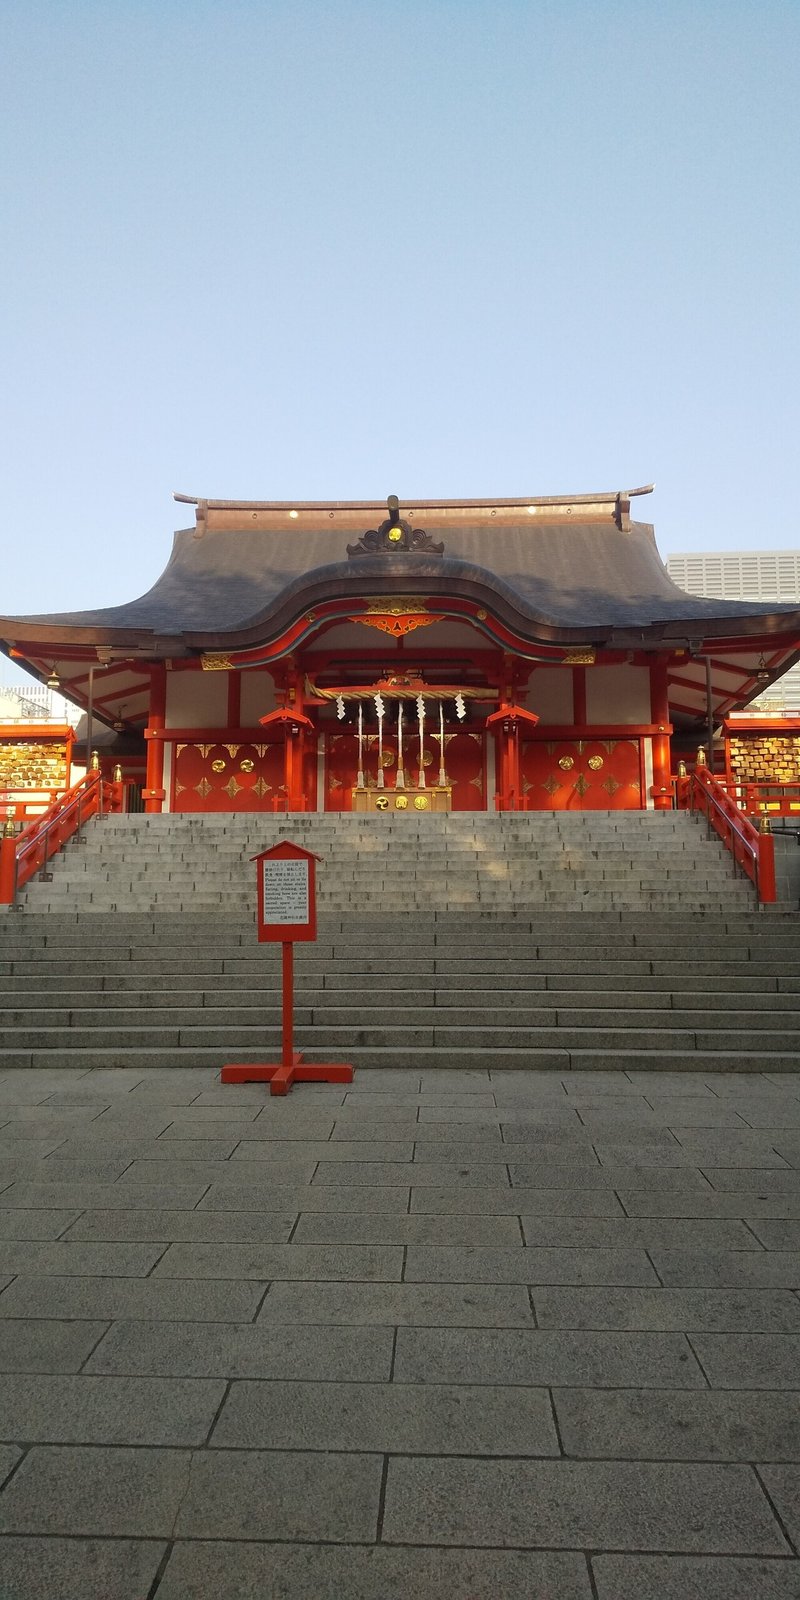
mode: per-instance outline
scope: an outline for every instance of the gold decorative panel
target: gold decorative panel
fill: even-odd
[[[744,783],[775,782],[800,782],[800,735],[784,734],[779,735],[768,731],[747,734],[730,735],[728,747],[730,766],[734,781]]]
[[[63,740],[22,740],[14,739],[0,745],[0,789],[51,789],[64,788],[66,781],[66,746]]]
[[[229,655],[218,653],[209,653],[201,655],[201,668],[205,671],[228,670],[232,669],[233,663]]]

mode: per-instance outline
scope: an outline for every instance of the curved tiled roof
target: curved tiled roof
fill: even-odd
[[[531,634],[648,628],[655,624],[697,624],[796,611],[794,606],[699,598],[685,593],[670,579],[659,557],[651,524],[633,522],[623,531],[611,517],[569,522],[563,517],[505,518],[493,526],[484,513],[436,527],[433,537],[444,542],[443,555],[407,551],[347,557],[355,523],[351,509],[347,526],[294,527],[288,513],[267,528],[242,526],[177,531],[169,563],[152,588],[140,598],[118,606],[64,613],[45,613],[13,620],[45,625],[106,630],[145,630],[202,643],[224,636],[268,635],[290,615],[323,598],[357,597],[368,591],[482,596]]]

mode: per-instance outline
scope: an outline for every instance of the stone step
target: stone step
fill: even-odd
[[[603,1015],[611,1011],[619,1015],[646,1013],[639,1025],[649,1024],[649,1014],[670,1018],[686,1026],[689,1013],[699,1026],[707,1012],[734,1012],[738,1026],[741,1014],[763,1017],[764,1026],[782,1026],[784,1019],[800,1011],[800,993],[763,993],[722,991],[702,994],[694,1011],[687,1004],[688,996],[672,990],[559,990],[539,976],[508,987],[486,984],[464,989],[442,985],[437,978],[425,980],[427,986],[396,987],[390,979],[378,989],[354,990],[344,985],[323,988],[298,981],[295,989],[296,1005],[312,1009],[315,1016],[341,1009],[345,992],[348,1011],[357,1017],[390,1007],[445,1012],[474,1013],[479,994],[488,996],[483,1010],[499,1016],[545,1007],[556,1010],[560,1021],[571,1011]],[[250,987],[214,988],[165,986],[161,988],[42,988],[35,981],[29,990],[20,983],[9,989],[0,988],[0,1016],[7,1027],[43,1011],[54,1026],[62,1013],[84,1016],[88,1022],[111,1011],[115,1020],[134,1006],[140,1019],[144,1010],[207,1014],[213,1008],[235,1016],[255,1008],[280,1005],[280,985],[277,975]]]
[[[695,1049],[740,1051],[766,1056],[776,1052],[795,1053],[800,1059],[800,1030],[682,1028],[590,1027],[514,1027],[508,1020],[488,1026],[451,1026],[422,1023],[414,1015],[410,1021],[341,1026],[327,1022],[319,1029],[306,1022],[295,1028],[295,1045],[313,1059],[321,1050],[389,1047],[497,1050],[507,1048],[574,1050],[593,1048],[611,1051],[662,1049],[692,1053]],[[199,1048],[217,1048],[224,1056],[243,1048],[280,1047],[280,1026],[248,1025],[235,1020],[219,1026],[179,1025],[143,1026],[141,1017],[135,1027],[0,1027],[0,1051],[44,1050],[67,1045],[74,1048],[105,1049],[111,1060],[118,1046],[171,1049],[180,1054]]]
[[[702,1074],[763,1071],[748,1051],[722,1049],[674,1050],[530,1049],[494,1048],[491,1059],[494,1070],[518,1070],[528,1072],[606,1072],[649,1071]],[[171,1048],[140,1048],[117,1044],[112,1050],[91,1048],[14,1049],[0,1052],[0,1069],[58,1069],[128,1067],[146,1074],[148,1070],[192,1067],[217,1069],[231,1057],[221,1049],[193,1047],[186,1055]],[[345,1050],[326,1050],[324,1060],[347,1061],[357,1068],[407,1067],[423,1071],[455,1069],[485,1071],[488,1058],[484,1049],[411,1048],[390,1046],[363,1048],[351,1045]],[[800,1052],[770,1052],[768,1065],[770,1074],[800,1071]],[[234,1059],[246,1062],[262,1062],[272,1058],[262,1045],[252,1048],[237,1048]],[[235,1107],[236,1086],[231,1086],[231,1106]]]

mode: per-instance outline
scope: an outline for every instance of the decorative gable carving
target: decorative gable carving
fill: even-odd
[[[443,555],[445,543],[436,541],[424,529],[412,526],[407,520],[400,518],[397,496],[390,496],[388,500],[389,517],[376,529],[367,530],[356,544],[348,545],[348,556],[352,559],[363,555],[390,554],[405,552]]]

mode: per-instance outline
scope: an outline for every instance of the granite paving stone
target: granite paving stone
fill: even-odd
[[[262,1135],[261,1139],[242,1139],[233,1152],[231,1159],[235,1162],[268,1162],[292,1160],[324,1163],[326,1167],[333,1163],[371,1163],[380,1164],[411,1163],[413,1156],[413,1143],[409,1140],[375,1143],[347,1140],[338,1141],[266,1140]]]
[[[87,1210],[68,1229],[66,1237],[70,1240],[135,1241],[152,1241],[218,1244],[229,1242],[262,1244],[286,1242],[295,1226],[297,1212],[275,1215],[261,1211],[227,1212],[129,1209],[125,1210]],[[0,1234],[4,1215],[15,1215],[0,1212]],[[34,1216],[40,1213],[22,1213]]]
[[[415,1120],[402,1133],[414,1138],[416,1145],[429,1148],[430,1156],[437,1157],[439,1146],[454,1143],[467,1144],[484,1152],[484,1159],[498,1158],[498,1147],[503,1144],[501,1124],[482,1126],[472,1126],[454,1122],[421,1123]],[[361,1125],[356,1121],[338,1117],[334,1128],[333,1143],[341,1139],[360,1140],[365,1137],[378,1138],[380,1134],[380,1124],[372,1123]],[[401,1137],[400,1133],[393,1133],[393,1137]]]
[[[546,1389],[492,1386],[344,1383],[289,1383],[272,1381],[234,1383],[215,1427],[211,1445],[261,1449],[356,1450],[417,1454],[557,1456],[561,1453]]]
[[[741,1130],[746,1124],[746,1114],[738,1104],[727,1101],[720,1101],[707,1094],[672,1098],[652,1095],[647,1097],[656,1116],[667,1124],[671,1129],[718,1128],[737,1128]]]
[[[438,1187],[413,1188],[411,1195],[411,1211],[440,1215],[526,1214],[548,1216],[623,1216],[622,1205],[610,1187],[593,1189],[577,1188],[568,1189],[498,1188],[459,1188],[443,1185]]]
[[[247,1320],[254,1315],[265,1287],[254,1282],[208,1281],[195,1282],[178,1280],[41,1277],[18,1277],[0,1296],[0,1318],[99,1318],[140,1317],[172,1320],[225,1321]]]
[[[484,1161],[459,1164],[449,1164],[441,1161],[395,1162],[338,1162],[319,1160],[314,1177],[314,1185],[335,1183],[347,1186],[415,1185],[420,1186],[450,1184],[459,1186],[500,1185],[508,1182],[506,1165],[501,1161],[493,1162]]]
[[[408,1213],[409,1186],[347,1188],[333,1184],[322,1185],[274,1184],[267,1180],[259,1184],[245,1186],[229,1183],[212,1183],[203,1194],[197,1209],[243,1211],[261,1209],[272,1212],[290,1209],[363,1215]],[[135,1202],[141,1207],[141,1194]],[[138,1193],[131,1185],[130,1193]],[[148,1199],[153,1197],[149,1190]]]
[[[228,1600],[316,1600],[429,1600],[438,1594],[444,1600],[562,1600],[591,1600],[591,1589],[585,1559],[580,1555],[533,1551],[403,1549],[385,1546],[275,1546],[242,1542],[177,1541],[158,1590],[158,1600]],[[26,1592],[19,1600],[30,1600]]]
[[[786,1392],[800,1389],[800,1334],[719,1333],[705,1332],[692,1335],[692,1345],[712,1387],[726,1389],[781,1389]]]
[[[319,1324],[284,1327],[277,1338],[273,1327],[248,1323],[216,1323],[116,1320],[99,1345],[95,1334],[94,1351],[86,1365],[86,1372],[139,1375],[277,1379],[326,1382],[334,1373],[339,1380],[384,1383],[390,1378],[395,1331],[390,1327],[338,1327]]]
[[[166,1543],[152,1540],[13,1537],[6,1535],[0,1542],[0,1594],[11,1600],[141,1600],[150,1592],[166,1548]]]
[[[597,1600],[797,1600],[800,1595],[800,1561],[775,1559],[763,1560],[734,1557],[699,1557],[632,1555],[593,1555],[591,1561],[596,1587]]]
[[[168,1538],[188,1489],[192,1455],[190,1450],[164,1449],[34,1445],[0,1497],[0,1534],[26,1533],[144,1538]]]
[[[628,1285],[658,1284],[658,1279],[644,1250],[559,1248],[543,1249],[532,1247],[512,1250],[485,1248],[466,1248],[409,1245],[406,1256],[405,1281],[428,1282],[549,1284],[605,1284]]]
[[[584,1329],[650,1329],[654,1330],[800,1332],[800,1299],[788,1290],[633,1288],[629,1289],[545,1288],[535,1290],[534,1303],[539,1326]]]
[[[786,1167],[787,1163],[776,1151],[770,1134],[744,1129],[740,1133],[733,1130],[720,1130],[716,1133],[712,1130],[684,1129],[677,1128],[675,1132],[683,1147],[699,1166],[704,1167],[778,1169]]]
[[[377,1534],[383,1461],[379,1454],[273,1451],[219,1451],[194,1452],[189,1482],[176,1519],[175,1532],[178,1537],[373,1542]]]
[[[492,1071],[483,1071],[359,1068],[354,1086],[304,1085],[278,1100],[262,1085],[222,1086],[213,1068],[0,1070],[0,1317],[0,1532],[0,1597],[24,1600],[336,1600],[692,1600],[800,1600],[800,1074],[608,1071]],[[543,1006],[575,1012],[598,979],[584,959],[571,975],[565,959]],[[665,1008],[672,979],[665,975],[636,995],[642,1013]],[[435,958],[443,972],[459,953],[455,918]],[[355,1007],[365,985],[357,972],[330,997]],[[450,1009],[473,1003],[467,970]],[[402,973],[407,999],[430,974]],[[226,1006],[237,981],[232,966],[219,991]],[[641,971],[653,959],[642,927]]]
[[[154,1278],[219,1279],[297,1280],[357,1282],[364,1281],[399,1281],[402,1275],[403,1251],[401,1247],[285,1244],[177,1244],[169,1245],[154,1273]]]
[[[322,1322],[340,1325],[349,1324],[484,1327],[531,1326],[532,1318],[529,1296],[523,1288],[515,1286],[397,1283],[296,1283],[276,1282],[271,1286],[261,1307],[258,1320],[261,1325]]]
[[[624,1333],[464,1328],[427,1327],[398,1329],[394,1379],[406,1383],[556,1385],[592,1384],[599,1388],[629,1385],[682,1389],[706,1387],[706,1380],[686,1336],[675,1333]]]
[[[800,1464],[792,1465],[765,1465],[760,1467],[760,1475],[786,1530],[796,1552],[800,1551]]]
[[[22,1452],[14,1445],[0,1445],[0,1485],[3,1485],[21,1458]]]
[[[18,1132],[7,1125],[0,1135],[0,1164],[22,1158],[28,1161],[42,1160],[58,1149],[64,1143],[64,1132],[42,1138],[22,1138]]]
[[[53,1320],[0,1320],[0,1373],[75,1373],[82,1367],[108,1326],[108,1322],[87,1320],[71,1321],[55,1320],[56,1312]]]
[[[750,1128],[778,1133],[788,1130],[800,1130],[800,1099],[787,1096],[778,1101],[748,1102],[737,1106],[738,1115]]]
[[[607,1248],[680,1249],[698,1249],[760,1250],[764,1243],[740,1220],[666,1218],[590,1217],[542,1217],[522,1215],[520,1222],[527,1246],[543,1248],[570,1247],[600,1250]],[[69,1236],[76,1236],[73,1228]]]
[[[626,1213],[632,1216],[649,1217],[780,1219],[800,1219],[800,1193],[778,1194],[765,1192],[760,1188],[744,1189],[739,1186],[725,1192],[718,1190],[677,1191],[671,1194],[654,1192],[645,1188],[630,1188],[626,1185],[618,1188],[617,1193]],[[740,1178],[742,1173],[738,1170],[734,1177]]]
[[[383,1530],[386,1542],[515,1546],[583,1547],[788,1556],[792,1554],[753,1470],[749,1466],[606,1462],[469,1460],[396,1457],[389,1460]]]
[[[121,1175],[121,1183],[130,1188],[161,1184],[167,1171],[175,1183],[185,1186],[214,1184],[218,1185],[231,1184],[256,1190],[267,1185],[305,1184],[310,1182],[316,1167],[316,1162],[300,1162],[283,1158],[272,1163],[234,1163],[227,1158],[185,1161],[163,1147],[157,1159],[137,1159],[130,1162]]]
[[[571,1457],[687,1461],[757,1461],[791,1462],[800,1459],[800,1393],[725,1391],[662,1392],[651,1389],[600,1390],[563,1388],[554,1390],[554,1403],[565,1454]]]
[[[54,1241],[68,1229],[70,1225],[80,1214],[77,1207],[59,1209],[43,1210],[24,1209],[16,1210],[0,1210],[0,1240],[23,1240]]]
[[[769,1251],[800,1251],[800,1219],[789,1221],[771,1221],[758,1218],[753,1218],[748,1225],[758,1241]]]
[[[75,1208],[136,1209],[142,1207],[142,1194],[136,1189],[120,1185],[89,1182],[53,1183],[44,1179],[40,1182],[16,1182],[0,1193],[0,1209],[48,1209],[60,1206]],[[182,1185],[164,1185],[159,1183],[147,1190],[147,1204],[152,1209],[194,1208],[207,1192],[208,1184]]]
[[[766,1169],[763,1164],[744,1167],[705,1165],[702,1170],[714,1189],[723,1192],[750,1191],[759,1196],[786,1196],[797,1200],[800,1196],[800,1170],[788,1166],[776,1155],[774,1163]]]
[[[352,1244],[522,1247],[523,1241],[518,1219],[513,1216],[489,1216],[439,1217],[424,1215],[401,1215],[381,1214],[372,1216],[302,1212],[293,1234],[293,1244],[306,1243],[324,1244],[329,1243]]]
[[[29,1157],[26,1150],[25,1156],[0,1162],[0,1187],[13,1181],[19,1182],[64,1184],[88,1182],[102,1184],[114,1184],[128,1164],[125,1160],[105,1161],[60,1161],[53,1158],[46,1160]],[[22,1150],[24,1145],[18,1142],[17,1149]]]
[[[47,1375],[17,1375],[0,1377],[0,1437],[22,1443],[38,1442],[80,1444],[169,1445],[203,1445],[225,1394],[225,1382],[219,1379]]]
[[[109,1243],[5,1241],[0,1244],[0,1274],[23,1274],[27,1276],[62,1275],[122,1277],[147,1277],[163,1253],[164,1246],[145,1243]]]
[[[653,1264],[664,1286],[708,1287],[800,1288],[800,1251],[704,1250],[656,1249],[652,1253]]]

